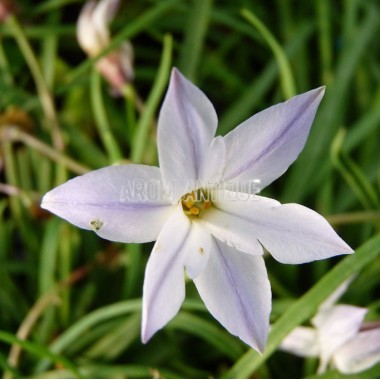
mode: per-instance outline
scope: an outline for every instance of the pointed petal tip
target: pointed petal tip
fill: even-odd
[[[319,87],[316,90],[317,94],[318,92],[318,97],[322,98],[324,95],[326,90],[326,86],[324,85]]]
[[[170,81],[175,81],[181,78],[182,75],[178,68],[174,67],[173,67],[171,71],[171,76]]]
[[[181,74],[180,70],[176,67],[174,66],[171,71],[172,75],[181,75]]]
[[[304,93],[307,94],[314,94],[315,98],[310,102],[312,103],[316,101],[319,105],[319,103],[322,99],[325,93],[326,87],[325,85],[319,87],[309,91],[310,92]],[[305,94],[300,94],[301,96]]]
[[[258,353],[261,356],[263,356],[264,353],[266,348],[266,342],[257,342],[257,347],[253,347]]]
[[[332,257],[344,255],[348,255],[355,254],[355,251],[347,244],[341,239],[340,244],[336,249],[332,250],[327,250],[325,251],[330,253],[330,256],[315,258],[312,260],[311,261],[323,260],[327,258]]]
[[[150,336],[145,332],[147,331],[142,331],[141,336],[141,340],[143,344],[147,344],[151,337],[152,336]]]
[[[323,85],[314,89],[312,89],[308,91],[297,95],[287,101],[286,103],[290,101],[295,98],[303,99],[307,102],[304,104],[308,104],[308,107],[315,107],[315,111],[316,111],[325,93],[326,86]]]
[[[269,328],[266,328],[266,333],[261,336],[260,336],[254,332],[253,333],[251,337],[246,340],[244,340],[244,337],[238,337],[244,341],[253,349],[261,356],[263,356],[265,352],[267,343]]]
[[[50,196],[51,191],[50,191],[46,193],[42,198],[40,206],[41,208],[49,210]]]
[[[143,312],[141,331],[141,340],[143,344],[147,344],[148,342],[154,334],[155,333],[149,330],[152,330],[148,328],[148,321],[146,317]]]
[[[324,93],[326,89],[326,85],[323,85],[315,89],[318,91],[322,93]]]
[[[56,196],[56,190],[61,187],[59,186],[56,188],[54,188],[49,191],[42,197],[40,207],[44,209],[48,210],[52,212],[52,207],[55,203],[59,203],[59,197]],[[66,185],[64,184],[65,185],[60,185],[62,186]]]
[[[266,348],[266,339],[262,341],[259,341],[257,336],[254,333],[253,336],[251,338],[245,339],[244,337],[240,336],[238,336],[239,338],[240,339],[247,344],[250,348],[254,350],[261,356],[263,356],[264,353]]]
[[[253,335],[250,337],[237,335],[232,333],[234,335],[244,342],[251,348],[257,352],[262,357],[266,349],[267,337],[263,340],[258,339],[260,338],[255,334],[251,334]]]
[[[191,86],[195,86],[177,67],[173,67],[171,71],[170,83],[171,82],[173,82],[177,84],[181,84],[186,85],[190,84]]]
[[[343,240],[341,240],[341,246],[342,250],[340,254],[353,254],[356,252]]]
[[[45,207],[46,201],[46,193],[42,198],[40,203],[40,207],[45,208],[44,205]]]
[[[49,209],[46,202],[42,201],[40,205],[41,208],[46,210],[50,210]]]
[[[172,82],[176,84],[180,84],[184,82],[188,81],[188,80],[181,72],[178,68],[174,67],[173,66],[171,73],[170,82]]]
[[[254,333],[253,333],[249,336],[245,336],[237,334],[234,334],[234,333],[230,331],[231,334],[234,335],[246,344],[252,349],[256,351],[262,357],[264,353],[266,348],[266,343],[267,337],[263,340],[262,340]]]
[[[159,327],[155,326],[153,320],[147,316],[145,318],[144,313],[142,319],[141,336],[141,340],[143,344],[147,344],[157,332],[163,328],[165,326]]]

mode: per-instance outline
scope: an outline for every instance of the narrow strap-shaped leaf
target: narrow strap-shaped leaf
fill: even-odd
[[[356,163],[342,148],[346,132],[344,129],[340,129],[337,134],[331,146],[331,159],[333,164],[343,177],[364,208],[370,209],[373,208],[375,209],[379,207],[379,200],[375,189],[361,169]]]
[[[146,140],[156,112],[166,86],[169,76],[171,66],[172,58],[173,40],[171,34],[166,34],[163,39],[163,49],[160,64],[150,93],[146,103],[146,108],[140,118],[136,127],[136,132],[132,139],[132,145],[131,160],[136,163],[141,163],[143,160],[144,151],[146,148]]]
[[[241,14],[251,25],[255,27],[264,39],[266,43],[272,51],[278,64],[279,68],[282,90],[285,98],[289,99],[297,94],[296,89],[294,77],[289,61],[283,49],[276,39],[265,25],[256,15],[247,9],[242,9]]]
[[[176,330],[180,330],[195,336],[199,337],[206,342],[207,342],[217,350],[224,353],[231,360],[237,360],[243,351],[243,344],[230,334],[213,323],[191,313],[180,311],[174,319],[167,325]]]
[[[53,353],[49,350],[42,346],[30,341],[24,340],[19,339],[13,335],[9,333],[4,331],[0,331],[0,341],[6,342],[12,344],[17,344],[21,346],[24,350],[32,353],[41,357],[47,358],[55,362],[59,363],[69,370],[78,378],[82,378],[80,374],[72,363],[66,358],[58,354]]]

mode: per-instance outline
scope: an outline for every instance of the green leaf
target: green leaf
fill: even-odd
[[[234,361],[243,353],[243,344],[238,339],[231,335],[223,329],[217,327],[212,323],[192,314],[181,311],[177,315],[170,323],[168,327],[184,331],[197,336],[208,342],[225,355]]]
[[[68,369],[78,378],[83,378],[79,372],[73,364],[66,358],[58,354],[54,353],[47,349],[43,346],[37,344],[30,341],[18,339],[17,337],[9,333],[4,331],[0,331],[0,340],[12,344],[16,344],[20,345],[23,349],[40,357],[47,358],[53,362],[58,363],[62,365]]]

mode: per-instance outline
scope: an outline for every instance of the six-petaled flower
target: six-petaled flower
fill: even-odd
[[[207,97],[175,68],[158,119],[158,136],[159,168],[135,164],[106,167],[73,179],[46,194],[42,206],[82,228],[94,230],[99,236],[113,241],[142,243],[157,240],[146,267],[143,294],[142,341],[146,341],[176,315],[185,297],[184,270],[194,282],[202,299],[213,316],[231,332],[255,349],[262,352],[266,343],[271,307],[271,291],[263,257],[264,247],[277,260],[283,263],[297,264],[353,252],[322,216],[307,208],[296,204],[281,205],[278,201],[257,195],[257,186],[251,187],[252,182],[263,188],[283,174],[297,157],[303,148],[316,112],[324,92],[322,87],[308,92],[256,114],[223,137],[214,137],[217,127],[216,111]],[[144,184],[135,193],[133,184]]]

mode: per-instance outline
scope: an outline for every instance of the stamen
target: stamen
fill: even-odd
[[[192,215],[198,215],[200,211],[197,207],[191,207],[193,208],[189,208],[191,209],[189,210]]]
[[[194,205],[194,201],[195,195],[193,191],[191,194],[188,194],[183,202],[183,203],[186,207],[186,208],[190,209]]]
[[[186,194],[181,198],[183,209],[183,213],[191,219],[199,219],[203,217],[204,212],[212,207],[212,203],[208,198],[208,194],[202,188],[197,190]]]
[[[205,200],[204,203],[204,209],[208,209],[211,208],[211,201],[209,200]]]

